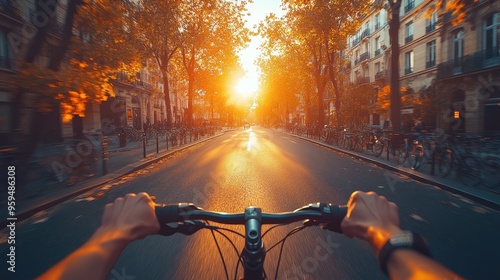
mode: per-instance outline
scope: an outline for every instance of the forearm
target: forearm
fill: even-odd
[[[462,278],[439,263],[413,250],[400,249],[393,252],[389,258],[387,265],[389,273],[391,279],[426,279],[431,280],[435,279],[446,280],[464,279]]]
[[[119,233],[108,232],[99,228],[88,241],[75,251],[54,266],[38,278],[42,280],[47,279],[83,279],[107,279],[110,272],[116,261],[125,247],[127,243]]]

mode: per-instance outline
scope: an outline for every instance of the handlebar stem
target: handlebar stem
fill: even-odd
[[[265,248],[262,239],[261,229],[262,221],[262,209],[255,207],[249,207],[245,209],[245,247],[242,254],[245,270],[244,279],[263,279],[263,265],[265,257]]]

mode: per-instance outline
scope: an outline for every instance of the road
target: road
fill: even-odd
[[[32,279],[83,243],[98,226],[104,205],[127,193],[146,191],[163,203],[192,202],[205,209],[226,212],[241,212],[249,205],[260,206],[266,212],[278,212],[289,211],[317,201],[345,204],[353,190],[374,191],[385,196],[399,205],[402,228],[409,229],[426,236],[435,259],[468,279],[500,279],[500,242],[498,238],[500,229],[500,214],[459,196],[396,174],[283,133],[258,127],[245,130],[240,129],[182,151],[147,168],[43,212],[16,226],[16,274],[9,273],[3,260],[0,279]],[[210,231],[201,231],[191,236],[152,236],[129,245],[113,269],[109,279],[225,279],[224,269]],[[386,279],[379,270],[372,249],[363,242],[311,227],[287,239],[279,272],[279,279]],[[224,238],[217,236],[232,280],[235,271],[236,253]],[[280,248],[275,248],[267,254],[265,269],[270,279],[274,278]],[[267,247],[277,242],[292,228],[297,225],[276,228],[264,237]],[[1,256],[7,255],[6,232],[2,231],[0,246]],[[243,245],[241,238],[229,234],[239,250]],[[243,227],[230,227],[242,232]]]

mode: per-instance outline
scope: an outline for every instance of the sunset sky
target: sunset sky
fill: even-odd
[[[245,77],[241,83],[247,90],[256,91],[258,84],[258,70],[254,63],[254,61],[258,58],[259,54],[258,48],[262,41],[262,37],[253,37],[248,47],[240,52],[241,63],[247,72]],[[254,0],[252,4],[248,4],[248,9],[251,16],[247,18],[247,27],[252,28],[265,18],[266,15],[270,13],[274,13],[280,16],[284,14],[280,7],[281,1],[279,0]]]

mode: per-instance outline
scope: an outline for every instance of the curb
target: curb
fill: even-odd
[[[46,199],[36,203],[33,207],[29,207],[21,212],[16,213],[15,217],[17,218],[16,223],[24,220],[43,210],[54,206],[79,195],[103,185],[111,181],[134,172],[159,161],[175,153],[221,136],[231,130],[225,130],[221,133],[198,141],[161,154],[147,158],[141,162],[129,164],[113,172],[111,172],[103,176],[83,182],[75,187],[74,191],[66,193],[62,193],[53,197],[47,197]],[[0,230],[6,228],[9,221],[6,219],[0,223]]]
[[[338,152],[343,154],[351,156],[357,159],[363,160],[376,165],[380,167],[406,176],[417,181],[427,184],[433,185],[442,189],[462,196],[495,210],[500,211],[500,203],[496,201],[483,197],[478,196],[464,190],[459,189],[445,183],[439,182],[435,180],[429,175],[423,174],[417,171],[414,171],[410,169],[406,170],[406,168],[398,166],[393,166],[383,162],[355,153],[338,148],[324,143],[316,140],[305,137],[292,134],[278,130],[279,132],[304,140]]]

